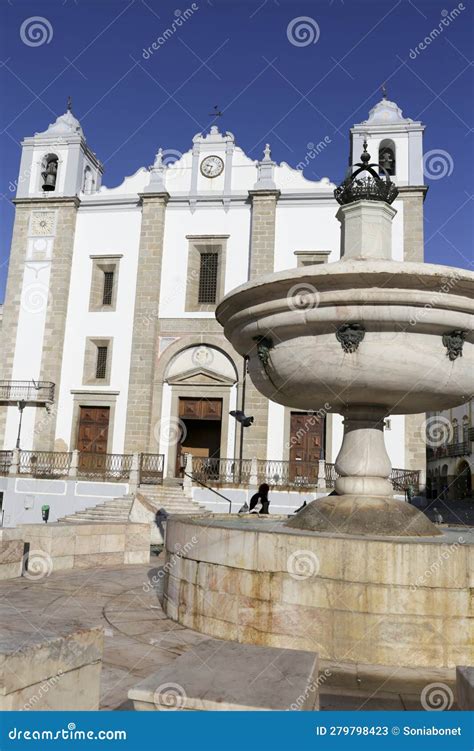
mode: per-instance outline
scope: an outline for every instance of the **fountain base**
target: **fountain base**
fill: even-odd
[[[437,536],[441,534],[440,530],[420,511],[408,503],[386,496],[334,495],[310,503],[286,523],[288,527],[310,531],[356,535],[403,537]]]

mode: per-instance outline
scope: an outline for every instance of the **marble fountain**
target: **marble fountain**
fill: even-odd
[[[259,391],[272,400],[297,409],[330,411],[344,415],[344,437],[336,463],[336,494],[314,501],[293,517],[242,517],[170,518],[166,535],[167,571],[164,606],[169,616],[189,627],[217,637],[249,643],[317,651],[323,659],[388,666],[420,666],[448,670],[459,664],[474,664],[472,607],[468,593],[473,585],[474,547],[460,532],[439,529],[417,508],[394,498],[389,477],[391,466],[384,442],[384,419],[390,414],[414,414],[445,409],[469,401],[473,388],[474,356],[472,322],[474,306],[474,274],[446,266],[392,261],[391,240],[397,190],[387,174],[380,176],[365,148],[360,163],[335,192],[341,229],[341,261],[275,273],[246,284],[227,294],[215,312],[226,336],[240,354],[249,356],[249,373]]]

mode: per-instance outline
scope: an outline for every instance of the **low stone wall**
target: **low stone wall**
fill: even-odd
[[[31,628],[29,633],[24,632],[5,634],[0,645],[0,711],[64,710],[85,711],[96,711],[99,706],[103,643],[103,631],[101,627],[89,629],[71,629],[69,633],[58,636],[51,628],[41,627],[41,634]]]
[[[22,563],[24,547],[22,541],[13,539],[3,539],[2,529],[0,531],[0,580],[10,579],[20,577],[22,572]]]
[[[32,579],[48,575],[53,571],[77,568],[81,569],[128,564],[145,564],[149,562],[150,550],[150,524],[114,523],[81,523],[73,524],[41,524],[21,525],[17,528],[2,531],[2,544],[15,542],[21,544],[21,554],[26,556],[28,569],[25,575]],[[29,550],[23,547],[29,544]]]
[[[255,644],[318,652],[321,659],[326,659],[392,666],[452,668],[458,664],[473,664],[473,619],[469,596],[474,568],[474,545],[462,543],[462,533],[433,538],[359,538],[291,530],[274,518],[209,518],[202,520],[172,516],[167,521],[164,608],[169,616],[187,627],[220,638]]]

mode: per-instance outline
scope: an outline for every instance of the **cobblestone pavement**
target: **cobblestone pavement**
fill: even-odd
[[[54,573],[39,581],[29,581],[22,578],[0,582],[0,629],[11,634],[17,627],[20,639],[28,623],[41,642],[42,630],[53,627],[60,634],[62,625],[104,626],[105,641],[101,688],[101,709],[131,709],[127,691],[142,679],[209,637],[186,628],[167,618],[160,605],[158,592],[147,585],[161,567],[160,557],[153,556],[151,565],[127,566]],[[447,676],[445,671],[381,667],[330,663],[321,661],[321,709],[326,710],[416,710],[421,709],[420,696],[422,689],[429,683],[441,681],[453,687],[454,671]],[[323,677],[325,669],[331,675]]]

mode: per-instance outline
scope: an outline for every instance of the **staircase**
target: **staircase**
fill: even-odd
[[[139,486],[137,492],[143,495],[158,510],[163,507],[169,514],[195,515],[207,513],[206,507],[194,500],[186,494],[182,486],[177,484],[165,484],[156,486],[148,485]],[[87,508],[83,510],[59,519],[58,522],[127,522],[133,499],[133,493],[124,496],[115,498],[96,506]]]

